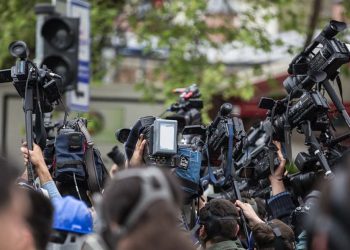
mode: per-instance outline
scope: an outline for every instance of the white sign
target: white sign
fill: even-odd
[[[78,57],[78,75],[77,90],[67,92],[67,104],[70,110],[86,112],[89,108],[90,92],[90,88],[89,86],[91,77],[91,73],[90,46],[91,42],[90,37],[90,5],[88,2],[81,0],[67,0],[67,16],[80,18],[79,50]]]

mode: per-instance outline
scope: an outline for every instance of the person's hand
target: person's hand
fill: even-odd
[[[33,150],[28,150],[27,145],[26,143],[23,143],[21,149],[22,154],[23,152],[24,161],[26,165],[29,161],[29,154],[30,156],[30,160],[35,168],[37,174],[38,174],[41,184],[47,183],[48,181],[52,181],[52,178],[50,174],[46,164],[44,158],[41,148],[38,145],[34,144],[33,146]]]
[[[25,162],[26,166],[29,160],[29,153],[30,155],[30,160],[34,166],[38,167],[42,167],[45,166],[46,168],[46,165],[41,148],[36,144],[33,144],[33,150],[28,150],[26,142],[22,144],[21,151],[23,154],[24,160],[24,164]]]
[[[274,141],[274,143],[278,149],[277,152],[278,159],[280,163],[278,167],[275,170],[273,174],[272,172],[269,176],[269,180],[271,184],[272,191],[272,195],[276,195],[285,191],[286,190],[282,179],[285,172],[286,159],[284,157],[282,153],[281,147],[281,143],[276,141]]]
[[[259,223],[264,223],[264,221],[260,219],[258,215],[255,212],[252,206],[248,203],[241,202],[240,200],[236,200],[235,204],[238,210],[238,211],[242,211],[245,217],[248,221],[248,222],[251,227]]]
[[[144,138],[143,134],[141,134],[136,144],[135,149],[131,158],[128,165],[131,168],[135,167],[139,167],[143,165],[143,155],[145,146],[147,142]]]
[[[109,172],[110,177],[112,177],[118,172],[118,168],[119,168],[117,164],[113,164]]]
[[[277,148],[277,154],[279,162],[280,162],[279,166],[275,169],[274,173],[271,173],[270,177],[269,175],[270,182],[274,180],[276,180],[281,181],[285,172],[286,159],[284,157],[282,153],[281,147],[281,143],[277,141],[272,142],[274,143]]]

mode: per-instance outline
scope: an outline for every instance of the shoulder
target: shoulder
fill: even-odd
[[[206,249],[209,250],[244,250],[244,249],[239,242],[240,241],[227,240],[229,241],[224,241],[217,243],[214,244],[208,248]]]

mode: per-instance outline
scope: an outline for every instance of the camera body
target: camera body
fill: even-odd
[[[185,126],[196,125],[201,125],[202,123],[201,111],[203,107],[203,102],[201,98],[201,94],[197,85],[193,83],[190,87],[184,88],[175,89],[174,92],[179,94],[179,98],[177,102],[172,104],[167,111],[174,112],[173,114],[166,116],[166,119],[173,120],[177,120],[178,124],[179,132],[183,130]]]
[[[301,232],[304,231],[307,225],[307,219],[309,216],[319,204],[319,202],[321,195],[320,191],[314,190],[313,190],[305,197],[303,205],[298,207],[294,210],[290,216],[290,223],[295,233],[295,235],[300,235]]]
[[[319,131],[326,129],[329,125],[329,121],[327,115],[329,108],[328,102],[324,96],[318,91],[309,91],[307,92],[303,92],[299,99],[293,104],[288,108],[287,106],[288,104],[286,98],[281,101],[275,101],[269,98],[262,97],[259,104],[260,108],[275,110],[275,114],[272,118],[271,115],[272,111],[269,118],[273,126],[273,139],[283,142],[284,140],[284,134],[285,126],[288,124],[291,130],[297,127],[306,120],[311,122],[312,129]]]
[[[146,117],[139,120],[145,125],[140,133],[142,133],[147,141],[147,146],[144,151],[144,159],[147,164],[161,166],[176,166],[175,157],[177,153],[177,121],[171,120],[160,119],[153,117]]]
[[[319,91],[312,91],[308,92],[304,92],[298,101],[289,108],[289,112],[279,116],[277,116],[274,122],[274,127],[277,133],[280,140],[283,138],[283,133],[286,122],[290,125],[292,129],[298,126],[306,120],[310,121],[313,129],[318,128],[318,129],[321,127],[317,126],[321,123],[315,123],[319,118],[328,112],[329,108],[327,101],[324,96],[323,97]]]
[[[288,73],[292,75],[286,78],[283,84],[288,93],[290,93],[296,89],[302,89],[309,90],[314,86],[315,82],[308,78],[309,72],[321,72],[326,73],[326,78],[329,79],[334,80],[338,73],[338,69],[344,64],[350,62],[350,56],[349,45],[342,42],[335,38],[338,33],[346,29],[346,25],[345,23],[332,20],[305,50],[296,56],[289,65]]]
[[[220,165],[221,161],[220,159],[222,155],[228,148],[229,137],[229,133],[228,124],[231,123],[234,129],[233,134],[233,156],[236,157],[239,153],[242,148],[243,144],[243,139],[246,135],[243,123],[241,119],[237,117],[233,116],[232,112],[233,108],[232,104],[228,103],[224,103],[220,108],[218,114],[214,120],[207,128],[207,133],[208,137],[206,146],[208,149],[210,157],[210,161],[212,165],[216,166]]]
[[[272,123],[268,120],[260,122],[259,126],[251,129],[245,139],[243,148],[242,153],[236,162],[237,174],[242,178],[246,178],[251,179],[258,180],[266,178],[270,174],[272,169],[274,170],[278,167],[279,163],[275,147],[271,147],[275,145],[269,145],[271,135],[269,133],[272,129]],[[272,162],[274,166],[270,166]],[[271,161],[270,157],[272,157],[272,161]]]
[[[61,94],[57,86],[57,80],[50,75],[50,71],[46,68],[39,69],[31,62],[25,59],[19,58],[21,59],[17,60],[15,66],[11,67],[11,77],[14,85],[19,95],[24,99],[26,91],[26,84],[31,85],[38,89],[39,96],[35,95],[35,101],[39,101],[43,112],[51,112],[53,109],[53,104],[57,102],[61,98]]]

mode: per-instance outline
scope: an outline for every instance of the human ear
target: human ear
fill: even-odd
[[[207,234],[205,230],[204,225],[202,225],[199,230],[199,235],[200,239],[205,239],[207,236]]]

